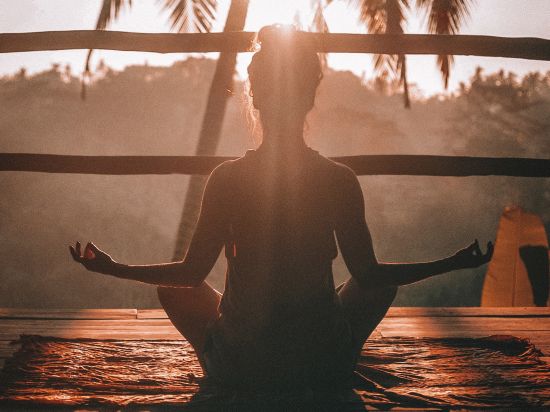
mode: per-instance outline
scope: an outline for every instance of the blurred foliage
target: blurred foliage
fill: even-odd
[[[157,307],[156,288],[87,272],[70,260],[67,245],[75,240],[93,240],[119,260],[129,263],[152,263],[170,260],[188,179],[184,176],[104,176],[1,172],[0,177],[0,258],[3,263],[0,285],[0,307]],[[309,117],[306,134],[310,145],[325,155],[381,154],[391,153],[496,156],[549,157],[550,74],[532,73],[520,78],[509,72],[485,74],[481,69],[455,94],[416,100],[411,110],[403,110],[398,83],[382,75],[367,82],[348,72],[326,71],[315,106]],[[93,74],[87,101],[79,101],[79,81],[66,66],[55,65],[49,70],[30,76],[25,70],[0,78],[0,104],[5,108],[0,114],[1,151],[101,155],[191,155],[194,150],[215,60],[191,58],[168,67],[131,66],[120,72],[100,63]],[[436,259],[454,252],[477,237],[482,241],[494,239],[500,214],[505,205],[517,204],[542,216],[546,223],[550,222],[550,180],[500,177],[438,178],[406,176],[360,177],[366,200],[366,213],[378,258],[385,261],[414,261]],[[396,305],[458,306],[479,304],[484,268],[447,274],[400,289]],[[244,91],[230,100],[219,155],[240,155],[253,144],[247,129]],[[219,289],[223,288],[225,265],[221,258],[208,280]],[[337,284],[349,276],[340,257],[334,265]]]

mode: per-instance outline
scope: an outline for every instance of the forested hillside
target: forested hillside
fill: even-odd
[[[188,180],[186,176],[132,176],[128,177],[7,172],[0,172],[0,307],[159,307],[154,287],[87,272],[71,260],[67,246],[75,240],[92,240],[120,261],[137,264],[168,261],[171,257]],[[377,154],[393,153],[492,156],[550,157],[550,74],[533,73],[520,79],[510,73],[485,74],[480,70],[453,96],[414,100],[411,111],[402,108],[401,96],[394,93],[395,87],[381,79],[365,82],[349,72],[326,71],[315,107],[308,120],[307,138],[309,145],[326,155]],[[132,66],[119,73],[101,65],[88,89],[86,102],[79,99],[80,81],[69,70],[56,66],[49,71],[30,76],[23,72],[0,79],[0,151],[92,155],[193,155],[214,65],[212,60],[191,58],[168,67]],[[360,178],[366,201],[366,216],[374,239],[377,256],[384,261],[419,261],[445,256],[479,238],[482,243],[495,238],[499,215],[505,206],[515,204],[541,215],[545,222],[550,222],[550,179],[491,177],[449,178],[378,176]],[[484,268],[451,273],[400,289],[396,305],[458,306],[479,304]],[[230,99],[219,155],[239,155],[255,145],[246,111],[245,93],[237,93]],[[220,260],[207,281],[223,289],[224,262]],[[337,284],[348,276],[340,258],[335,265]]]

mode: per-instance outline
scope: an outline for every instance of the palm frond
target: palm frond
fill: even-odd
[[[310,30],[321,33],[329,33],[329,28],[324,15],[324,8],[331,2],[330,0],[326,1],[320,0],[315,0],[311,2],[311,6],[315,8],[315,12],[313,18],[312,24],[310,26]],[[327,58],[328,57],[327,53],[319,53],[321,60],[322,68],[327,67],[328,63]]]
[[[406,55],[399,55],[397,61],[397,68],[396,72],[400,75],[399,79],[399,83],[403,85],[403,89],[404,95],[403,94],[404,102],[404,107],[408,109],[411,107],[409,92],[408,85],[407,73],[406,60]]]
[[[447,89],[449,81],[451,68],[454,62],[454,57],[451,55],[437,55],[437,64],[440,70],[445,89]]]
[[[180,32],[199,32],[203,33],[211,31],[213,23],[216,18],[218,3],[216,0],[158,0],[163,2],[163,8],[170,12],[171,29]]]
[[[472,0],[417,0],[417,6],[424,9],[428,15],[427,29],[429,33],[445,35],[446,34],[454,34],[458,33],[463,22],[469,17]],[[445,88],[447,88],[449,79],[450,72],[453,62],[453,57],[449,55],[438,55],[437,62],[442,75]]]
[[[322,0],[318,0],[313,2],[312,7],[314,7],[315,11],[312,22],[311,26],[311,30],[316,32],[323,33],[329,33],[329,28],[324,15],[324,9],[325,5],[324,5]]]
[[[350,0],[349,2],[359,9],[359,20],[366,25],[368,32],[372,34],[400,34],[404,33],[404,26],[406,19],[405,13],[409,9],[410,5],[409,0]],[[406,69],[406,55],[374,55],[374,67],[376,72],[380,73],[386,71],[393,73],[399,79],[399,83],[403,85],[404,89],[404,104],[406,108],[410,107]]]
[[[366,24],[368,32],[372,34],[398,34],[403,33],[403,25],[405,22],[405,13],[409,6],[409,0],[348,0],[348,2],[359,10],[359,22]]]
[[[103,1],[96,25],[95,30],[105,30],[110,23],[112,21],[117,19],[122,9],[126,6],[130,8],[132,5],[132,0],[103,0]],[[93,49],[89,49],[87,55],[81,85],[81,99],[85,101],[86,93],[86,85],[85,83],[86,79],[90,77],[90,63],[93,52]]]
[[[132,5],[132,0],[103,0],[101,9],[96,25],[96,30],[105,30],[110,23],[112,21],[117,19],[122,9],[126,6],[131,7]]]

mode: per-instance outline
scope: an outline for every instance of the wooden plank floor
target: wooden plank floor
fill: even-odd
[[[73,310],[53,309],[45,310],[0,308],[0,365],[17,349],[17,345],[10,345],[10,341],[16,340],[21,334],[33,334],[71,338],[86,337],[86,338],[131,340],[136,339],[183,339],[171,324],[162,309],[91,309]],[[404,308],[396,307],[391,309],[370,339],[378,339],[382,337],[475,337],[506,334],[530,339],[532,343],[544,353],[544,360],[550,363],[550,308]]]

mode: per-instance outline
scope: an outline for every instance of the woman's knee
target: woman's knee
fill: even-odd
[[[378,306],[382,308],[391,306],[397,294],[398,288],[397,286],[384,286],[386,287],[375,288],[369,291],[370,300]]]
[[[397,293],[398,287],[396,286],[374,286],[371,284],[366,285],[362,282],[357,279],[352,277],[344,284],[339,287],[339,293],[349,294],[354,295],[365,296],[371,299],[382,300],[386,301],[389,300],[393,301]]]
[[[190,288],[166,287],[161,286],[157,287],[157,294],[160,302],[164,309],[168,311],[176,311],[180,312],[185,309],[186,313],[193,312],[205,312],[217,314],[218,306],[220,301],[221,295],[207,284],[200,285],[202,286]]]
[[[169,289],[171,288],[160,286],[158,286],[157,289],[157,295],[158,297],[161,301],[165,299],[169,294]]]
[[[381,299],[386,300],[393,302],[397,294],[398,288],[397,286],[388,286],[376,291],[378,292]]]
[[[164,306],[168,305],[172,302],[181,300],[181,293],[180,288],[167,287],[161,286],[157,286],[157,295],[161,304]]]

